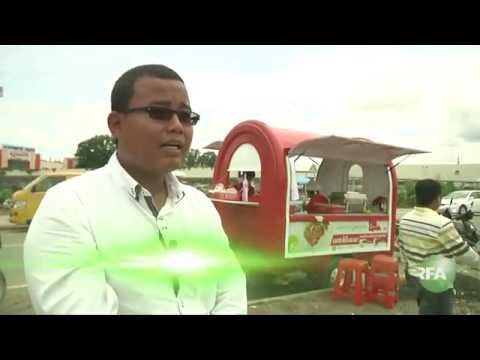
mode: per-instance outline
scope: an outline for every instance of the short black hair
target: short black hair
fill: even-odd
[[[432,204],[435,199],[441,195],[441,185],[438,181],[431,179],[424,179],[417,182],[415,186],[416,202],[417,206],[423,207],[427,207]]]
[[[134,85],[137,80],[145,76],[163,79],[167,79],[176,80],[184,83],[183,79],[173,70],[164,65],[155,64],[143,65],[131,69],[122,74],[115,83],[111,93],[111,111],[124,112],[128,109],[130,99],[131,99],[134,93]]]
[[[255,178],[255,172],[253,171],[246,171],[245,173],[248,180],[251,180]]]

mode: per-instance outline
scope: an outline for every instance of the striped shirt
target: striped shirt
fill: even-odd
[[[422,272],[420,269],[425,260],[431,256],[438,255],[451,260],[454,266],[455,261],[479,267],[480,258],[460,236],[451,220],[438,214],[430,208],[416,207],[401,219],[399,226],[399,245],[402,258],[406,261],[409,274],[413,276],[419,277]]]

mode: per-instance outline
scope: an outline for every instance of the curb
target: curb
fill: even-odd
[[[26,225],[0,225],[0,231],[17,230],[24,230],[28,229],[28,226]]]
[[[264,298],[250,301],[246,304],[249,306],[253,305],[257,305],[274,301],[279,301],[290,300],[307,295],[319,294],[329,292],[331,292],[332,288],[326,288],[305,292],[274,297]],[[480,278],[462,273],[461,272],[457,272],[455,287],[457,290],[461,290],[465,291],[474,290],[480,289]],[[406,292],[412,291],[405,284],[400,290],[402,293],[402,289]]]
[[[305,292],[298,293],[273,297],[265,298],[249,301],[247,303],[248,306],[252,305],[256,305],[272,301],[277,301],[288,300],[300,297],[307,295],[319,294],[321,293],[330,292],[332,288],[324,288],[326,289],[322,289]]]

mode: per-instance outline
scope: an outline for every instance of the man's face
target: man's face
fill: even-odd
[[[175,113],[169,120],[160,120],[152,119],[146,111],[139,111],[126,114],[112,112],[109,117],[109,126],[113,134],[118,140],[118,156],[126,165],[144,172],[161,172],[165,173],[179,168],[190,148],[193,134],[193,125],[182,124]],[[150,106],[161,106],[177,111],[191,110],[187,92],[183,83],[179,81],[147,77],[142,77],[134,83],[134,93],[129,103],[129,109]]]

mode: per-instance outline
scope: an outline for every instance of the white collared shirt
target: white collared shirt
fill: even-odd
[[[24,247],[25,273],[31,299],[36,313],[47,314],[247,314],[246,283],[245,276],[229,245],[218,213],[209,199],[195,188],[182,184],[171,173],[166,179],[168,194],[166,202],[155,218],[143,198],[150,193],[144,189],[138,190],[138,183],[121,167],[115,153],[106,166],[58,184],[47,192],[36,213],[28,232]],[[173,278],[179,286],[176,296]],[[171,244],[175,244],[176,250],[169,249]]]

